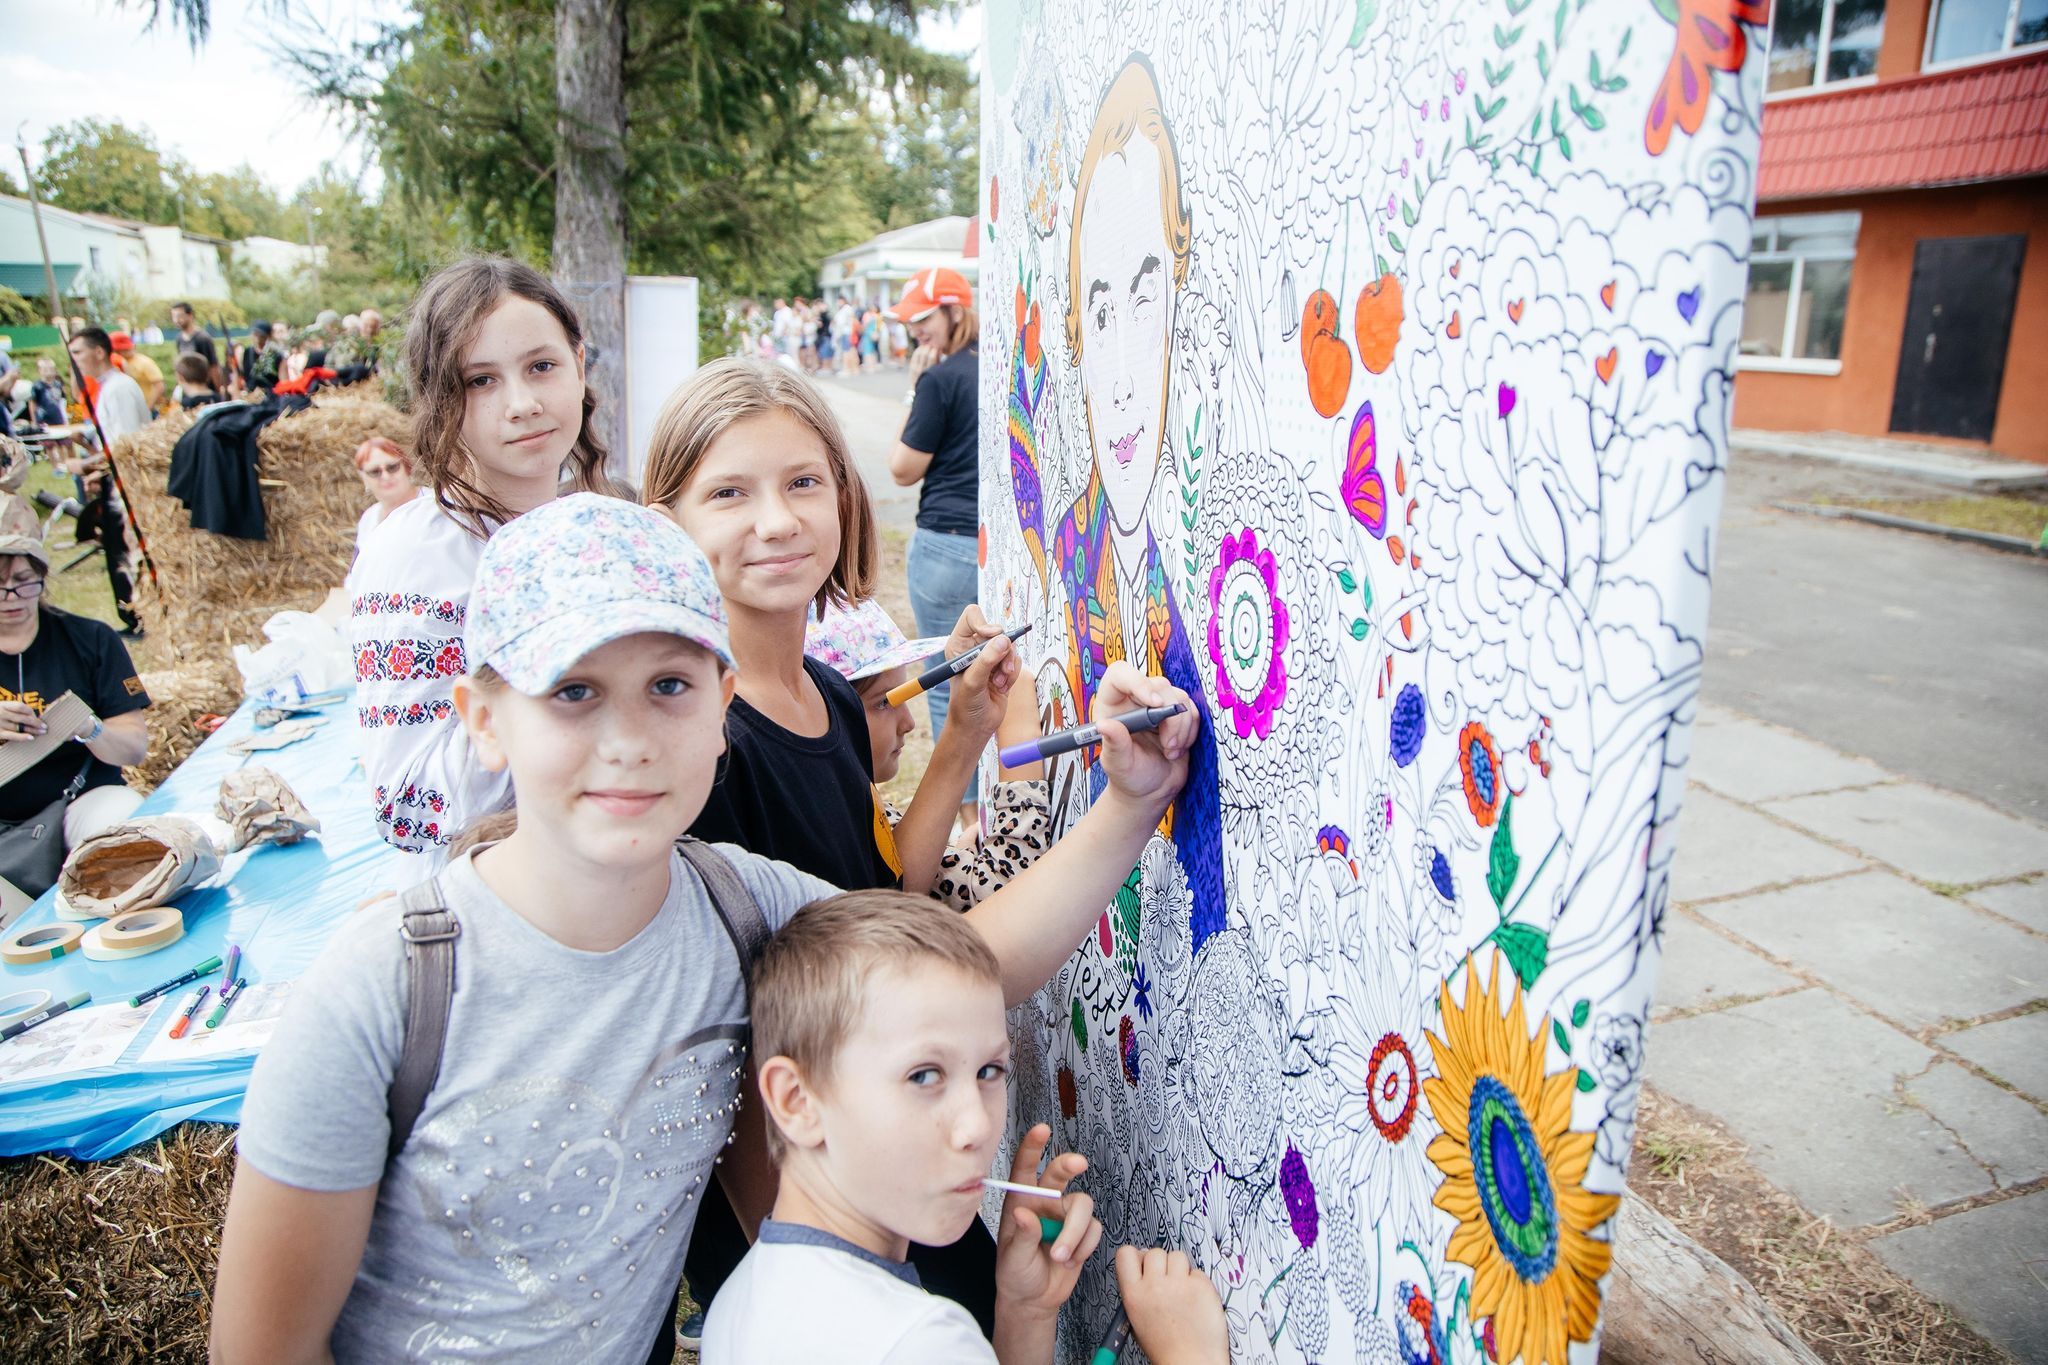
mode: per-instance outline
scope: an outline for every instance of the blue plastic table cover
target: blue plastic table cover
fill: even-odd
[[[145,801],[137,815],[211,813],[223,775],[240,766],[266,766],[278,773],[321,822],[321,830],[293,847],[266,845],[228,857],[214,883],[184,892],[173,902],[184,914],[186,934],[169,948],[129,960],[101,963],[76,952],[33,966],[0,965],[0,995],[28,988],[47,988],[55,1001],[89,989],[96,1005],[125,1000],[238,943],[242,948],[242,974],[251,986],[294,979],[310,965],[339,924],[369,895],[419,879],[418,860],[383,843],[375,828],[368,786],[356,758],[353,693],[320,709],[327,722],[308,737],[281,749],[245,755],[229,751],[227,745],[254,732],[252,705],[243,706]],[[166,1065],[141,1065],[140,1055],[169,1025],[192,988],[182,987],[160,998],[155,1012],[114,1066],[0,1086],[0,1157],[50,1150],[93,1161],[111,1157],[188,1119],[236,1123],[256,1053],[248,1052]],[[54,893],[45,893],[9,929],[56,921]]]

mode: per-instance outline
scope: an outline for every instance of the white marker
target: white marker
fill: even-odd
[[[1059,1190],[991,1178],[983,1178],[981,1183],[986,1187],[1013,1193],[1040,1197],[1056,1201],[1064,1199],[1064,1192]]]

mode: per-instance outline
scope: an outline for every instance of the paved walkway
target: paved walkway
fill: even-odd
[[[1959,795],[1902,779],[1876,765],[1720,707],[1704,706],[1696,734],[1679,842],[1648,1079],[1673,1097],[1717,1116],[1751,1148],[1751,1161],[1773,1182],[1859,1239],[1908,1279],[2025,1362],[2048,1362],[2048,830]]]

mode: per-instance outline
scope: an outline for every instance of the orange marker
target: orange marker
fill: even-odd
[[[187,1030],[192,1019],[211,990],[210,985],[202,985],[193,996],[174,1022],[168,1032],[168,1037],[175,1039],[181,1038]]]

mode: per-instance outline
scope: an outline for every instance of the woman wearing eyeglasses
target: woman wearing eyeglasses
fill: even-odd
[[[419,491],[413,481],[411,460],[395,442],[381,436],[367,438],[356,450],[354,459],[365,488],[374,500],[360,518],[356,538],[359,550],[367,535],[393,512],[413,499]]]
[[[56,609],[42,598],[49,562],[35,514],[18,497],[6,495],[0,511],[0,745],[32,742],[48,733],[43,712],[64,693],[73,693],[91,712],[51,753],[0,786],[0,876],[31,898],[53,885],[66,849],[129,817],[143,797],[123,785],[121,768],[142,763],[148,749],[147,696],[122,639],[107,624]]]

